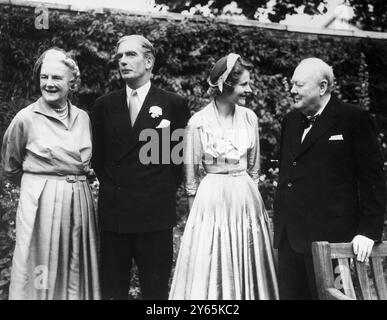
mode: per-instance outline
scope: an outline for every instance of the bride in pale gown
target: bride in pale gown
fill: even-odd
[[[186,189],[190,211],[182,239],[170,293],[170,299],[278,299],[278,290],[274,254],[271,241],[269,219],[258,189],[260,156],[259,147],[258,118],[253,111],[245,107],[247,95],[251,93],[249,69],[251,65],[244,61],[239,55],[231,53],[218,61],[211,71],[209,79],[210,86],[217,87],[218,94],[214,100],[190,119],[186,132],[185,159]],[[199,184],[199,162],[203,164],[206,174]]]

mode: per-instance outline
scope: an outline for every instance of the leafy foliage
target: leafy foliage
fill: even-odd
[[[270,0],[211,0],[213,1],[205,0],[155,0],[156,4],[160,4],[167,5],[170,11],[175,12],[181,12],[185,10],[189,10],[198,6],[205,6],[207,5],[213,14],[217,15],[225,12],[225,7],[235,1],[241,10],[241,14],[245,15],[247,18],[252,19],[259,17],[259,9],[266,9]],[[287,14],[295,14],[297,8],[303,6],[303,12],[311,15],[325,13],[327,9],[326,7],[327,1],[325,0],[283,0],[279,1],[276,1],[269,16],[270,21],[277,22],[284,20]],[[198,9],[196,13],[200,13]],[[322,10],[320,7],[322,4]]]
[[[12,255],[14,249],[15,229],[15,216],[19,191],[9,184],[3,186],[0,196],[0,299],[4,299],[7,295],[10,276],[10,271]]]
[[[383,0],[366,0],[368,1],[360,0],[348,0],[349,4],[353,7],[355,15],[353,19],[352,18],[353,22],[358,24],[363,30],[382,31],[387,31],[387,2]]]
[[[187,10],[196,14],[202,14],[199,7],[208,5],[208,8],[213,15],[230,14],[226,9],[230,3],[235,2],[239,11],[231,13],[234,15],[243,15],[250,19],[258,19],[262,13],[262,9],[267,9],[271,0],[174,0],[155,0],[156,4],[166,5],[171,12],[182,12]],[[351,21],[363,30],[376,31],[387,31],[387,2],[384,0],[347,0],[343,2],[351,5],[354,10],[354,16]],[[327,13],[327,8],[328,0],[276,0],[268,15],[268,19],[272,22],[279,22],[285,19],[287,15],[293,15],[300,11],[296,9],[302,9],[302,13],[310,15],[315,15]]]
[[[387,129],[386,113],[387,67],[387,41],[378,40],[301,34],[273,30],[243,27],[216,22],[212,20],[183,20],[179,22],[120,14],[79,13],[50,10],[50,30],[34,30],[34,9],[3,5],[0,17],[0,60],[2,73],[0,77],[0,134],[1,138],[15,113],[36,99],[39,95],[32,82],[32,68],[40,53],[53,45],[72,51],[80,66],[82,82],[79,92],[72,97],[72,102],[88,111],[98,96],[123,86],[114,57],[115,43],[122,35],[135,33],[142,34],[154,43],[157,53],[153,81],[158,86],[178,93],[188,98],[191,111],[195,112],[210,101],[207,80],[209,71],[215,61],[229,52],[237,52],[256,66],[251,75],[255,95],[248,105],[259,116],[261,145],[261,182],[260,189],[267,208],[271,213],[278,170],[278,158],[280,122],[292,103],[289,94],[289,80],[296,65],[303,58],[310,56],[321,57],[334,67],[337,79],[336,94],[344,100],[356,103],[362,102],[374,115],[381,130],[380,137],[381,145],[385,154],[387,147],[386,133]],[[18,191],[8,185],[0,189],[0,298],[5,298],[14,238],[14,222]],[[180,190],[177,196],[179,223],[176,229],[175,250],[176,255],[180,235],[184,227],[186,214],[186,201]],[[132,296],[137,297],[139,291],[133,290]],[[97,197],[98,183],[93,188]],[[134,284],[139,279],[133,278]]]

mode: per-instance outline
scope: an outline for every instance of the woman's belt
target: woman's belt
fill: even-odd
[[[207,172],[207,174],[226,175],[233,176],[239,176],[248,175],[246,171],[247,170],[242,170],[244,171],[237,171],[221,172]]]
[[[87,179],[86,175],[82,175],[72,174],[65,175],[45,174],[35,173],[29,172],[25,172],[25,174],[30,174],[38,176],[42,178],[57,180],[66,180],[66,182],[70,183],[74,183],[80,181],[86,181]]]

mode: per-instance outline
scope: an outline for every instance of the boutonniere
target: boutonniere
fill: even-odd
[[[158,106],[151,106],[149,110],[149,114],[150,113],[152,118],[156,118],[162,115],[162,109]]]

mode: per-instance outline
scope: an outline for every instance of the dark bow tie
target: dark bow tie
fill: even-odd
[[[303,121],[303,125],[304,129],[308,128],[308,127],[313,125],[317,120],[319,116],[320,115],[313,115],[315,116],[307,117],[309,116],[304,116]]]

